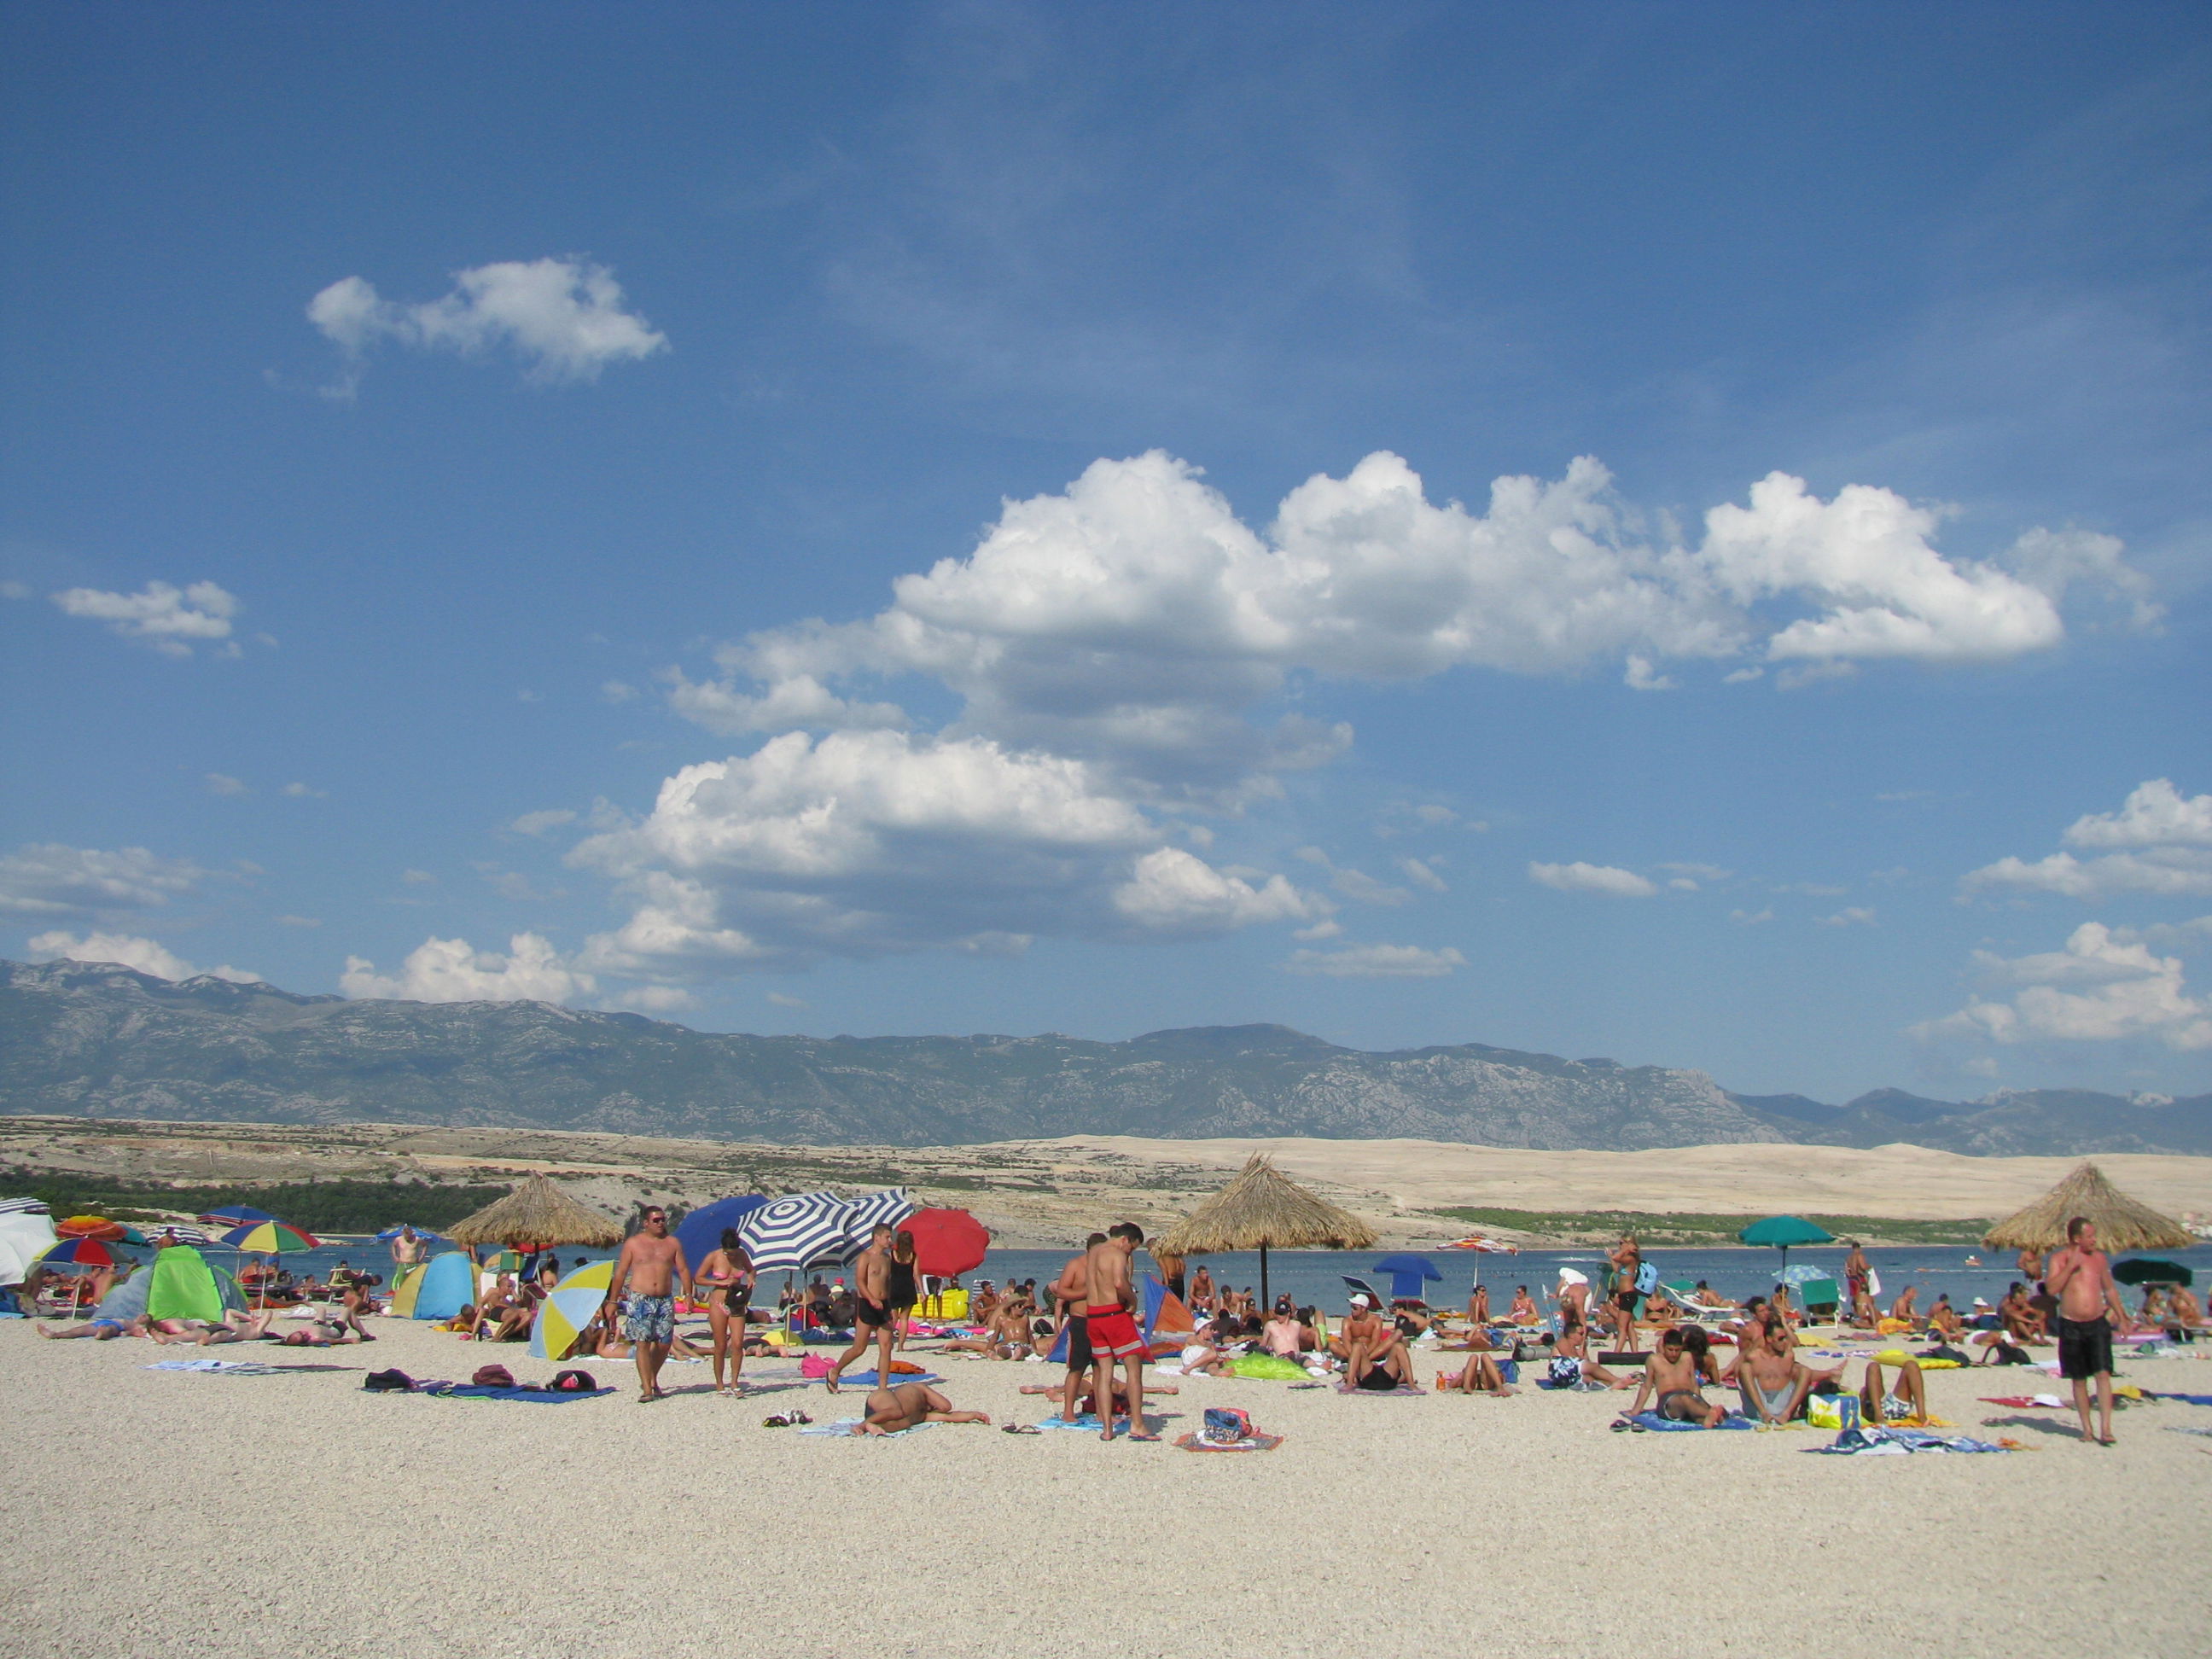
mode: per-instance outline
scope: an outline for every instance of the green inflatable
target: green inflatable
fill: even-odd
[[[179,1244],[159,1250],[153,1263],[146,1304],[146,1315],[152,1319],[187,1318],[217,1325],[222,1322],[225,1303],[211,1268],[197,1249]]]

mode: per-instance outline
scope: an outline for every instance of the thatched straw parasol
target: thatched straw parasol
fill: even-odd
[[[1375,1231],[1354,1214],[1315,1196],[1284,1176],[1263,1154],[1255,1152],[1244,1168],[1225,1188],[1152,1243],[1153,1255],[1184,1256],[1257,1249],[1261,1255],[1261,1306],[1270,1305],[1267,1254],[1270,1247],[1367,1249],[1377,1241]]]
[[[495,1243],[519,1249],[538,1249],[564,1244],[604,1247],[621,1243],[625,1234],[617,1224],[568,1195],[542,1173],[534,1173],[507,1195],[448,1229],[447,1237],[465,1248]]]
[[[2183,1249],[2199,1242],[2183,1224],[2133,1200],[2115,1188],[2093,1163],[2083,1162],[2043,1198],[2001,1222],[1984,1235],[1984,1244],[1993,1249],[2051,1250],[2066,1243],[2065,1227],[2069,1218],[2080,1215],[2095,1224],[2100,1246],[2114,1252],[2154,1249]]]

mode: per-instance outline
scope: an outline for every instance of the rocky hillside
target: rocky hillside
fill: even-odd
[[[823,1145],[948,1145],[1085,1133],[1165,1137],[1419,1138],[1507,1146],[1620,1150],[1750,1140],[1867,1146],[1902,1139],[1978,1152],[2212,1152],[2212,1097],[2154,1109],[2106,1096],[2022,1095],[1972,1105],[1929,1102],[1886,1091],[1838,1109],[1796,1097],[1737,1097],[1696,1072],[1557,1058],[1473,1044],[1381,1054],[1348,1050],[1276,1025],[1168,1030],[1114,1044],[1059,1036],[819,1038],[705,1034],[635,1015],[592,1012],[535,1002],[440,1005],[312,997],[203,977],[173,983],[111,964],[0,964],[0,1112],[155,1119],[514,1126]]]

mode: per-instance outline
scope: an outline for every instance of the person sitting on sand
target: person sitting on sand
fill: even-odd
[[[1565,1269],[1558,1294],[1560,1328],[1556,1349],[1559,1354],[1577,1358],[1588,1358],[1589,1302],[1590,1288],[1587,1280],[1578,1274],[1572,1278],[1565,1277]]]
[[[1526,1285],[1516,1286],[1516,1291],[1510,1305],[1509,1322],[1521,1326],[1534,1326],[1542,1322],[1542,1316]]]
[[[2203,1309],[2191,1291],[2185,1286],[2170,1286],[2167,1302],[2168,1322],[2166,1328],[2170,1334],[2196,1333],[2208,1328]]]
[[[1781,1318],[1793,1328],[1802,1322],[1801,1316],[1793,1304],[1791,1287],[1786,1283],[1777,1283],[1766,1305],[1771,1314]]]
[[[1478,1352],[1472,1354],[1459,1372],[1437,1372],[1435,1383],[1437,1392],[1484,1393],[1499,1398],[1510,1397],[1519,1390],[1507,1384],[1493,1353]]]
[[[2141,1305],[2134,1322],[2134,1328],[2138,1331],[2163,1330],[2168,1322],[2170,1304],[2166,1287],[2156,1284],[2146,1287]]]
[[[1899,1322],[1905,1330],[1916,1329],[1920,1322],[1917,1307],[1917,1286],[1907,1286],[1894,1298],[1887,1317]]]
[[[1778,1323],[1765,1329],[1757,1340],[1747,1339],[1734,1373],[1746,1413],[1768,1425],[1783,1425],[1796,1419],[1803,1410],[1808,1395],[1824,1376],[1832,1377],[1838,1373],[1816,1373],[1796,1358],[1795,1340],[1786,1328]]]
[[[1885,1387],[1882,1361],[1878,1358],[1869,1358],[1860,1395],[1862,1415],[1866,1423],[1923,1423],[1928,1415],[1921,1368],[1917,1361],[1907,1358],[1896,1369],[1895,1379]]]
[[[1656,1297],[1648,1300],[1642,1312],[1643,1322],[1662,1330],[1680,1324],[1683,1316],[1682,1310],[1671,1298]]]
[[[2004,1331],[2013,1342],[2023,1346],[2046,1345],[2049,1340],[2045,1314],[2033,1307],[2021,1281],[2012,1281],[1996,1311]]]
[[[1470,1324],[1478,1328],[1486,1327],[1491,1322],[1491,1313],[1489,1294],[1486,1287],[1478,1283],[1472,1288],[1467,1308],[1466,1318]]]
[[[1264,1324],[1260,1343],[1263,1352],[1296,1361],[1302,1350],[1300,1324],[1294,1309],[1279,1308]]]
[[[1704,1399],[1698,1370],[1685,1343],[1683,1331],[1677,1328],[1662,1333],[1646,1364],[1628,1416],[1639,1415],[1649,1400],[1660,1417],[1671,1420],[1697,1423],[1709,1429],[1718,1425],[1728,1415],[1724,1407]]]
[[[1379,1316],[1364,1293],[1352,1297],[1352,1314],[1344,1325],[1343,1336],[1346,1346],[1347,1379],[1353,1387],[1381,1391],[1389,1388],[1412,1386],[1412,1360],[1401,1335]],[[1370,1382],[1376,1376],[1387,1378],[1388,1382]]]
[[[1965,1326],[1947,1293],[1941,1293],[1929,1312],[1927,1327],[1929,1334],[1947,1342],[1964,1338]]]

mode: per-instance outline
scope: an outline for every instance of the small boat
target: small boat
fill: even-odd
[[[1970,1254],[1964,1260],[1964,1266],[1978,1267],[1983,1265],[1979,1258]]]

